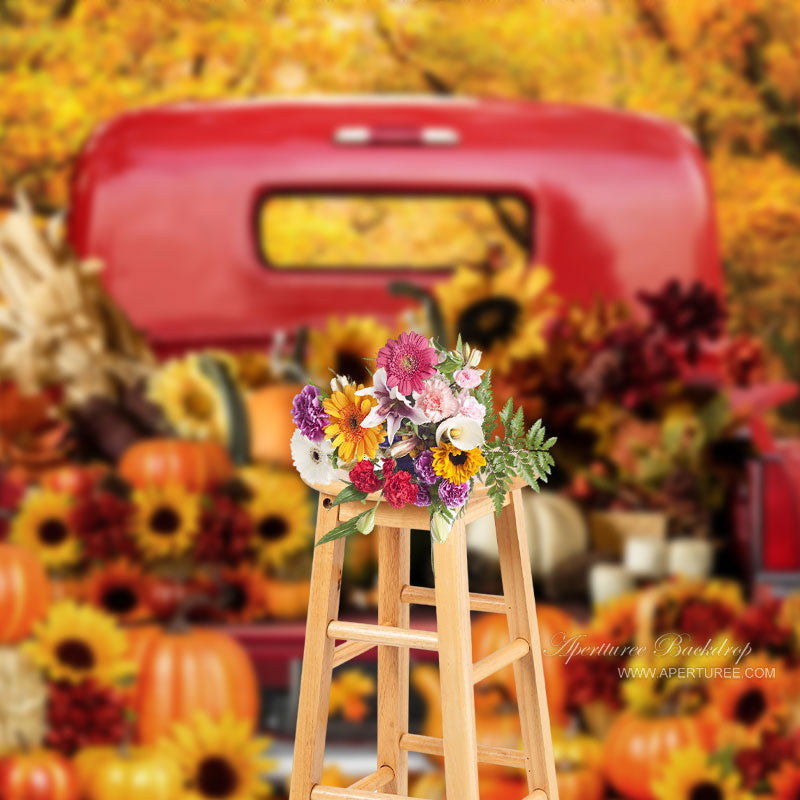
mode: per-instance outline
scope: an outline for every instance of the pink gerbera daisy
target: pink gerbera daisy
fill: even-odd
[[[387,376],[387,386],[391,388],[396,387],[401,394],[408,395],[413,391],[422,391],[425,380],[435,374],[438,361],[438,354],[425,337],[417,333],[401,333],[397,340],[388,340],[385,346],[380,349],[377,356],[377,366],[385,368]]]

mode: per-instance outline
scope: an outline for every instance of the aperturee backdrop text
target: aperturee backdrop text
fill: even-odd
[[[525,431],[522,409],[514,410],[513,399],[508,401],[498,416],[494,411],[490,371],[478,369],[482,353],[459,340],[454,351],[441,350],[434,341],[412,331],[390,340],[378,351],[372,386],[357,385],[338,375],[332,379],[329,391],[309,383],[294,399],[292,414],[297,429],[292,438],[292,459],[302,478],[309,484],[323,486],[340,479],[349,484],[336,496],[335,503],[362,501],[373,492],[397,509],[409,504],[430,508],[431,534],[436,541],[444,541],[469,498],[477,479],[485,484],[498,514],[513,477],[520,476],[538,492],[538,480],[546,481],[554,462],[550,451],[556,438],[546,439],[541,419]],[[318,545],[357,532],[368,534],[374,527],[375,510],[374,506],[322,536]],[[498,421],[503,425],[503,436],[497,435]]]

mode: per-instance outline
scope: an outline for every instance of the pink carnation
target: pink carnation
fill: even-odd
[[[439,377],[435,377],[425,382],[424,387],[418,397],[414,408],[421,409],[427,419],[432,422],[439,422],[456,414],[458,407],[458,403],[447,381]]]
[[[438,361],[438,354],[425,337],[417,333],[401,333],[397,340],[388,340],[385,346],[379,350],[376,361],[377,367],[385,367],[387,378],[386,384],[390,388],[397,387],[401,394],[408,395],[413,391],[422,391],[425,380],[435,374]]]
[[[475,397],[471,395],[465,390],[458,395],[457,401],[459,414],[482,423],[486,414],[486,409]]]
[[[455,383],[460,387],[464,389],[470,389],[478,387],[481,383],[483,371],[467,367],[454,372],[454,377]]]

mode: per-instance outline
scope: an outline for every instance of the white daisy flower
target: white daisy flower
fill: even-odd
[[[294,465],[304,482],[315,485],[326,485],[332,483],[336,478],[331,461],[333,450],[331,443],[325,439],[318,443],[312,441],[296,430],[291,439],[291,452]]]

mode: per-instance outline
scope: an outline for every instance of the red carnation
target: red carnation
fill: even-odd
[[[102,490],[97,492],[79,495],[70,515],[70,521],[89,558],[96,559],[105,559],[117,557],[136,558],[137,549],[130,532],[134,508],[129,501],[112,492]]]
[[[383,484],[381,480],[376,474],[372,462],[365,458],[349,471],[349,476],[350,480],[359,491],[370,493],[379,490]]]
[[[121,694],[113,689],[100,686],[90,679],[76,685],[61,682],[50,684],[47,716],[48,730],[46,745],[70,757],[82,747],[120,744],[126,736],[126,704]]]
[[[395,459],[389,458],[383,461],[382,466],[382,473],[384,478],[387,478],[392,475],[395,469],[396,465]]]
[[[414,503],[417,496],[417,486],[412,481],[412,477],[410,473],[405,471],[400,471],[392,474],[386,481],[384,489],[384,497],[391,506],[397,509],[401,508],[406,505]]]

